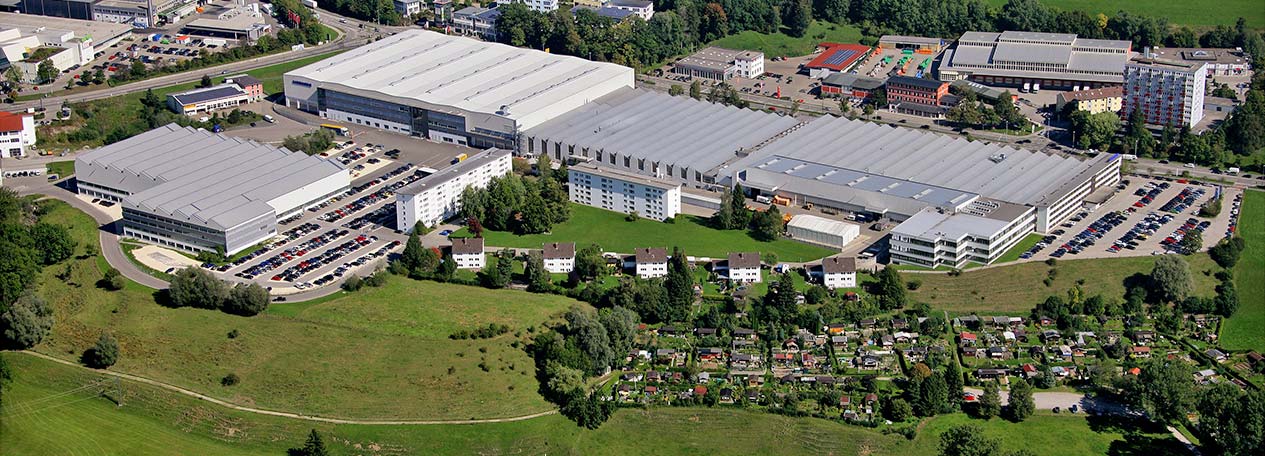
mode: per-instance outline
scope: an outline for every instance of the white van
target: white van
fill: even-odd
[[[271,123],[275,123],[275,119],[270,115],[264,115],[263,118],[264,121]]]

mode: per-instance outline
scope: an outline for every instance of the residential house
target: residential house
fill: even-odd
[[[1215,348],[1211,348],[1204,352],[1207,356],[1217,362],[1222,362],[1228,359],[1228,355],[1220,350]]]
[[[638,277],[645,279],[663,277],[667,276],[667,268],[668,256],[665,248],[636,248],[634,256],[635,272]]]
[[[989,358],[996,360],[1002,360],[1009,359],[1011,356],[1009,350],[1004,347],[1000,346],[995,346],[987,348]]]
[[[759,283],[762,281],[760,265],[761,265],[760,256],[759,252],[741,252],[737,253],[730,253],[728,256],[727,267],[729,280],[738,283]]]
[[[37,141],[34,115],[27,113],[13,113],[0,111],[0,158],[13,158],[26,156],[27,147],[35,145]]]
[[[1006,377],[1009,372],[1007,369],[997,368],[982,368],[976,370],[975,375],[977,379],[983,380],[998,379]]]
[[[822,279],[824,286],[831,289],[846,288],[854,288],[857,286],[856,275],[856,258],[852,257],[829,257],[822,260]]]
[[[1042,342],[1048,343],[1057,342],[1061,340],[1061,335],[1058,331],[1054,330],[1043,330],[1041,336]]]
[[[1148,346],[1134,346],[1130,348],[1130,356],[1134,358],[1150,358],[1152,349]]]
[[[542,254],[544,267],[548,272],[558,274],[564,274],[569,273],[574,270],[575,264],[575,253],[576,255],[575,243],[562,243],[555,242],[542,244]]]
[[[485,265],[484,238],[450,238],[451,246],[450,250],[451,256],[455,262],[458,269],[482,269]]]
[[[959,341],[962,346],[973,346],[977,344],[978,339],[976,335],[972,333],[968,332],[961,332],[959,335]]]
[[[733,331],[733,336],[735,339],[750,340],[754,340],[756,337],[755,333],[752,329],[746,328],[735,328]]]
[[[1131,338],[1135,344],[1146,345],[1154,342],[1156,335],[1154,331],[1148,330],[1133,331],[1133,335]]]

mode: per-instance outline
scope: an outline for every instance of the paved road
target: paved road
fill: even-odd
[[[31,351],[20,351],[22,353],[57,363],[82,369],[105,375],[154,386],[235,410],[251,413],[326,423],[362,425],[443,425],[500,423],[528,420],[557,413],[556,409],[514,417],[466,420],[405,420],[383,419],[354,419],[327,417],[286,412],[242,406],[177,386],[140,376],[115,371],[91,369],[78,364],[48,355]]]

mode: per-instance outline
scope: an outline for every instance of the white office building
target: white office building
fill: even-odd
[[[568,273],[574,270],[576,254],[575,243],[562,243],[555,242],[542,244],[542,258],[545,270],[551,273],[561,274]]]
[[[734,77],[753,79],[764,74],[764,54],[757,51],[741,51],[722,48],[712,46],[705,48],[687,57],[680,59],[673,65],[672,72],[678,74],[723,81],[727,81]]]
[[[609,0],[603,6],[609,8],[613,8],[631,12],[642,18],[643,20],[648,21],[654,16],[654,5],[652,1],[646,0]]]
[[[160,245],[193,252],[221,249],[231,255],[277,235],[277,222],[347,191],[350,181],[348,170],[333,161],[247,140],[170,124],[76,156],[75,165],[78,192],[83,195],[123,203],[123,235]]]
[[[568,167],[569,177],[569,194],[571,202],[627,214],[634,213],[641,217],[660,221],[677,215],[681,209],[681,193],[680,184],[661,179],[651,178],[604,167],[599,167],[589,163],[582,163]]]
[[[400,14],[404,16],[412,16],[421,12],[423,3],[421,0],[393,0],[394,9]]]
[[[668,256],[665,248],[637,248],[634,253],[633,259],[635,274],[640,278],[646,279],[664,277],[667,275],[668,264]]]
[[[0,52],[8,64],[19,69],[22,73],[24,83],[38,83],[38,66],[45,60],[49,60],[58,71],[64,71],[77,65],[81,66],[90,63],[98,50],[103,50],[131,35],[131,26],[73,19],[8,13],[0,13]]]
[[[969,262],[990,264],[1027,235],[1032,232],[1036,217],[1035,208],[996,201],[977,201],[965,212],[954,213],[928,208],[904,221],[893,229],[888,252],[893,263],[910,264],[933,268],[940,266],[962,268]]]
[[[1203,117],[1208,68],[1205,62],[1171,60],[1154,58],[1137,58],[1125,65],[1125,83],[1123,89],[1123,114],[1126,119],[1136,110],[1140,110],[1148,124],[1182,127],[1194,127]]]
[[[856,267],[856,257],[829,257],[822,260],[822,264],[820,269],[821,279],[824,286],[831,289],[846,288],[854,288],[857,286]]]
[[[485,265],[484,238],[454,238],[450,239],[451,243],[450,253],[458,269],[482,269]]]
[[[558,9],[558,0],[511,0],[511,2],[522,3],[532,10],[547,13],[554,11]]]
[[[27,156],[27,148],[36,144],[37,139],[35,131],[34,115],[27,113],[12,113],[0,111],[0,158],[13,158]]]
[[[456,215],[460,209],[460,195],[466,187],[483,188],[488,186],[492,178],[509,174],[512,169],[510,150],[491,149],[473,155],[463,161],[413,182],[396,193],[397,228],[405,232],[411,232],[419,221],[425,226],[433,227]]]
[[[363,125],[449,143],[484,149],[494,147],[513,150],[517,146],[520,132],[568,112],[616,90],[634,87],[634,76],[632,68],[423,30],[411,29],[284,74],[286,105],[336,121]]]
[[[727,276],[730,281],[737,283],[758,283],[762,282],[760,252],[737,252],[728,254],[727,261]]]

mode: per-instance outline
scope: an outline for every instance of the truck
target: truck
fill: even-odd
[[[1032,88],[1032,93],[1038,93],[1040,90],[1040,84],[1038,83],[1033,83]]]
[[[1022,88],[1020,91],[1024,93],[1026,93],[1030,91],[1032,86],[1031,83],[1024,83]]]
[[[469,154],[463,153],[460,154],[456,155],[451,162],[451,164],[457,164],[467,159]]]
[[[1128,161],[1135,161],[1138,159],[1137,155],[1133,154],[1122,154],[1122,159]]]
[[[1226,174],[1233,175],[1237,175],[1240,171],[1241,170],[1237,167],[1230,167],[1225,170]]]

